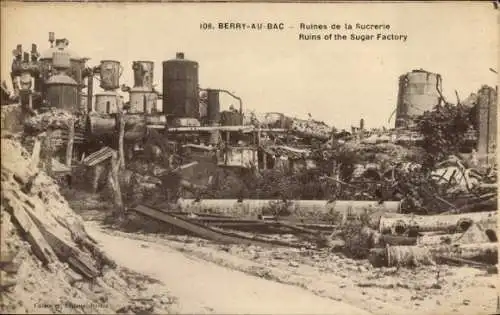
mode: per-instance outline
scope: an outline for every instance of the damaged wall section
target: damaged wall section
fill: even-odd
[[[494,155],[496,151],[497,131],[497,88],[493,88],[485,85],[478,92],[478,101],[477,105],[479,126],[478,152],[480,157],[486,157],[486,163],[492,162],[496,159],[491,155]]]

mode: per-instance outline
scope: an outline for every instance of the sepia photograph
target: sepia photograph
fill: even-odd
[[[141,2],[1,1],[1,131],[0,310],[2,314],[179,314],[484,315],[499,314],[497,141],[500,20],[498,1],[366,2],[331,1],[229,1]]]

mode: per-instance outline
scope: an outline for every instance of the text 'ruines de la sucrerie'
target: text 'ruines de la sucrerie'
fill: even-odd
[[[299,23],[299,28],[300,32],[298,36],[300,40],[323,40],[346,41],[399,41],[406,42],[408,38],[407,34],[393,32],[390,24],[386,24],[344,23],[319,24],[309,23]]]

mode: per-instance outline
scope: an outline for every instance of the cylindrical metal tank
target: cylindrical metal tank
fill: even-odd
[[[442,87],[442,81],[440,75],[420,69],[412,71],[399,77],[399,87],[396,116],[396,127],[411,118],[421,115],[426,111],[432,110],[440,101],[440,96],[438,91],[440,91]]]
[[[134,76],[134,87],[141,87],[151,91],[153,88],[154,66],[154,63],[151,61],[134,61],[132,65]]]
[[[104,117],[100,115],[91,114],[87,116],[86,127],[87,136],[91,138],[97,138],[105,136],[110,136],[117,133],[116,126],[116,119],[110,116]]]
[[[199,119],[199,102],[198,79],[198,62],[186,60],[183,53],[177,53],[176,59],[165,61],[163,63],[163,112],[178,117],[194,118]]]
[[[156,93],[150,91],[145,88],[139,88],[134,88],[130,89],[129,94],[129,100],[130,106],[129,113],[151,113],[156,110],[156,105],[158,97]]]
[[[104,113],[108,114],[117,113],[120,105],[120,99],[119,95],[115,92],[111,91],[104,91],[95,95],[95,105],[94,110],[99,113]]]
[[[220,104],[219,91],[217,90],[208,89],[207,92],[207,119],[209,124],[211,125],[215,125],[220,123]]]
[[[100,87],[105,90],[115,90],[120,87],[119,82],[122,72],[122,68],[119,61],[109,60],[102,60],[100,64]]]
[[[78,112],[80,104],[80,100],[78,96],[78,85],[76,81],[70,77],[64,74],[57,74],[49,78],[46,83],[47,90],[46,95],[46,99],[50,107],[54,107],[67,110],[73,112]]]
[[[70,62],[70,55],[67,51],[61,50],[53,52],[53,59],[52,57],[53,63],[53,67],[56,69],[66,69],[70,68],[71,63]]]

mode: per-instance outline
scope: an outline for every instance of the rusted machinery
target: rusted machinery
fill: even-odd
[[[141,115],[139,114],[130,114],[128,115],[124,115],[125,127],[124,139],[128,141],[136,141],[146,136],[147,129],[147,125],[166,125],[166,119],[164,115],[160,114]],[[111,115],[105,115],[91,114],[87,116],[86,123],[86,129],[88,138],[93,139],[98,139],[102,137],[111,137],[117,132],[118,122],[115,116]]]
[[[122,64],[117,60],[101,60],[97,66],[86,66],[88,58],[83,58],[69,48],[69,42],[66,38],[56,39],[52,31],[49,35],[50,48],[39,55],[36,44],[32,46],[31,55],[23,52],[20,44],[14,52],[15,59],[12,65],[12,77],[17,96],[26,107],[43,111],[51,106],[83,117],[75,127],[80,129],[76,132],[84,134],[86,141],[95,144],[111,145],[116,142],[113,138],[120,134],[119,129],[124,126],[123,137],[125,141],[136,142],[144,137],[149,129],[153,128],[168,132],[174,128],[223,127],[243,127],[242,100],[230,92],[218,89],[206,89],[206,108],[204,117],[200,117],[200,107],[199,66],[198,62],[185,59],[184,53],[178,52],[175,59],[164,61],[162,64],[163,78],[161,94],[154,90],[154,62],[147,60],[133,61],[131,65],[133,72],[133,87],[126,87],[120,82],[123,71]],[[221,112],[219,94],[228,93],[239,102],[239,109]],[[174,132],[173,140],[177,140],[189,134],[196,136],[199,131],[191,130],[187,132],[180,130]],[[117,91],[121,87],[129,96],[128,105]],[[163,98],[163,113],[157,113],[157,103],[159,97]],[[227,134],[226,141],[230,141]],[[96,87],[95,80],[99,81]]]
[[[83,79],[86,59],[80,57],[68,48],[69,42],[67,39],[55,39],[53,32],[49,33],[49,40],[51,47],[47,50],[39,54],[37,50],[37,45],[32,44],[31,53],[23,52],[21,45],[17,45],[16,49],[13,51],[14,57],[11,74],[15,97],[19,98],[20,103],[25,107],[33,109],[39,109],[45,107],[54,107],[67,110],[71,112],[78,111]]]

